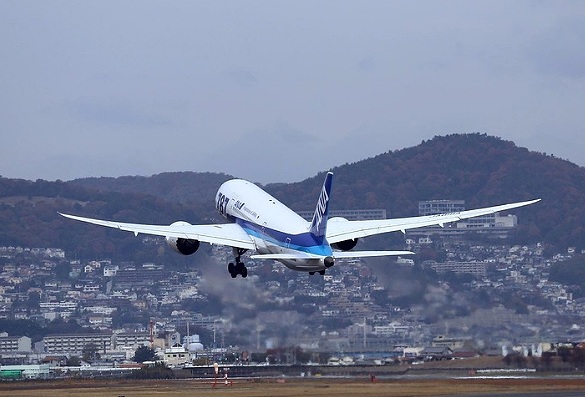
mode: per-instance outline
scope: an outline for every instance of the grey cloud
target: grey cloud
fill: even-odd
[[[376,68],[376,64],[372,57],[366,57],[364,58],[363,58],[357,62],[357,70],[363,72],[373,72]]]
[[[157,127],[164,126],[173,126],[173,121],[156,114],[156,110],[150,109],[142,109],[126,103],[115,100],[82,100],[68,104],[67,107],[75,117],[85,122],[95,124],[116,125]]]
[[[536,35],[531,42],[527,50],[528,57],[538,72],[560,76],[572,79],[577,79],[585,77],[585,16],[579,16],[575,16],[559,19],[551,26],[543,30]]]
[[[258,80],[256,76],[250,71],[242,69],[232,69],[227,71],[227,74],[230,79],[239,85],[245,87],[249,87],[255,84]]]
[[[281,1],[213,2],[206,3],[178,0],[171,4],[147,1],[137,8],[133,2],[117,1],[115,13],[100,2],[34,2],[0,1],[0,46],[3,50],[0,87],[0,168],[6,177],[64,179],[61,159],[79,156],[89,164],[65,169],[68,177],[133,174],[187,170],[225,172],[261,182],[288,182],[307,178],[327,168],[409,146],[442,133],[481,131],[585,165],[583,145],[573,136],[585,123],[582,107],[585,89],[585,26],[583,2],[514,2],[472,1],[424,2],[375,1],[359,3],[348,0],[316,2]],[[97,153],[113,162],[89,161]]]
[[[227,173],[259,182],[266,183],[275,180],[269,175],[279,175],[290,180],[301,180],[306,172],[298,166],[299,161],[304,162],[304,168],[313,167],[315,174],[321,169],[325,142],[319,137],[294,128],[283,122],[278,122],[268,127],[248,132],[218,148],[210,151],[207,158],[201,162],[213,164],[217,163],[216,159],[232,156],[241,160],[225,167]]]

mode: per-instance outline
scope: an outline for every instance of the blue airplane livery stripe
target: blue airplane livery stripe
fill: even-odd
[[[242,219],[234,217],[234,221],[239,225],[250,235],[262,239],[279,246],[292,249],[299,251],[322,256],[332,256],[332,250],[328,243],[323,238],[323,243],[319,244],[315,239],[315,236],[308,232],[299,234],[289,234],[273,229],[267,228],[263,228],[256,224]]]

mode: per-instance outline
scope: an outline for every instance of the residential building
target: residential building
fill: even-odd
[[[164,360],[168,366],[173,367],[181,366],[189,363],[190,359],[190,355],[187,349],[183,346],[179,344],[176,344],[171,347],[164,350]]]
[[[435,263],[431,264],[431,268],[435,270],[438,273],[444,273],[450,271],[456,273],[467,273],[482,277],[486,277],[486,262],[481,262],[473,261],[471,262],[453,262]]]
[[[9,336],[5,335],[0,337],[0,353],[27,352],[32,352],[31,338],[24,336]]]
[[[50,353],[67,353],[81,355],[84,347],[89,344],[93,344],[97,347],[99,351],[106,351],[112,349],[112,333],[100,333],[98,334],[79,334],[57,335],[48,335],[43,338],[43,343],[45,352]]]
[[[124,347],[129,348],[136,349],[141,346],[151,346],[151,336],[149,332],[131,332],[129,333],[117,333],[113,335],[114,344],[116,349],[120,349]]]
[[[340,217],[350,220],[367,220],[386,219],[387,215],[387,211],[384,209],[362,209],[360,210],[331,210],[329,214],[329,218]],[[311,221],[315,211],[296,211],[300,216],[309,221]]]
[[[439,214],[458,212],[465,210],[465,200],[428,200],[426,201],[419,201],[419,216],[425,216]]]

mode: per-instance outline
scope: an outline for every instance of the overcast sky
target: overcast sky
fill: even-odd
[[[148,175],[166,171],[222,172],[264,183],[298,181],[335,166],[415,145],[434,136],[455,133],[479,132],[502,137],[528,149],[548,153],[585,166],[585,1],[172,1],[4,1],[0,2],[0,175],[13,178],[64,180],[87,176]]]

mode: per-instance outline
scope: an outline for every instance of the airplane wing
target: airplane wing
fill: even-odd
[[[165,225],[153,225],[126,223],[89,218],[60,213],[64,217],[75,220],[117,229],[132,232],[137,236],[139,234],[144,234],[178,238],[193,239],[212,244],[224,245],[246,249],[255,249],[256,247],[249,235],[238,225],[234,223],[228,224],[190,225],[186,223],[174,224],[169,226]]]
[[[353,221],[332,218],[327,225],[327,239],[330,244],[347,240],[396,231],[400,231],[404,232],[409,229],[417,228],[436,225],[444,226],[444,224],[511,209],[533,204],[541,200],[539,199],[527,201],[458,212],[425,216],[402,218],[379,220]]]

